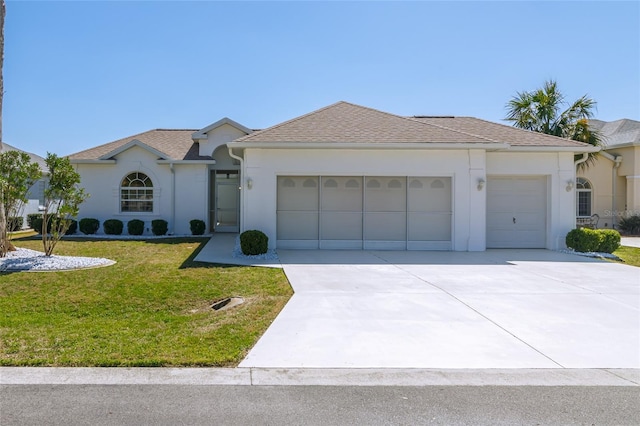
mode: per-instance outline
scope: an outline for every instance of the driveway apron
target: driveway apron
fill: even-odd
[[[311,368],[640,368],[640,268],[545,250],[490,250],[483,252],[279,250],[278,254],[295,294],[274,322],[242,362],[240,367]]]

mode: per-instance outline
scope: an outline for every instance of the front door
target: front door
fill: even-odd
[[[238,171],[215,171],[215,192],[214,196],[215,200],[214,211],[214,231],[219,232],[239,232],[239,176]]]

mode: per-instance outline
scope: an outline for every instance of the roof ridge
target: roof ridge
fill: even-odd
[[[431,125],[431,126],[466,135],[496,143],[502,143],[498,141],[481,135],[474,134],[460,130],[450,128],[446,126],[438,125],[431,123],[424,122],[412,117],[405,117],[412,121],[420,123],[426,125]]]

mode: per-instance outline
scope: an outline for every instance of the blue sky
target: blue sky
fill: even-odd
[[[597,119],[610,120],[625,118],[640,120],[640,6],[638,2],[179,2],[37,2],[8,0],[5,34],[3,141],[43,156],[49,151],[65,155],[154,128],[201,128],[226,116],[251,128],[264,128],[342,100],[402,115],[468,115],[499,122],[505,117],[505,103],[518,92],[540,87],[546,79],[555,79],[569,101],[587,94],[598,102]]]

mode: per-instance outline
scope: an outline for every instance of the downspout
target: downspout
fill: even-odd
[[[228,150],[230,157],[239,161],[240,163],[240,188],[241,192],[240,201],[240,224],[239,228],[242,233],[245,221],[244,219],[245,217],[244,198],[244,186],[243,184],[245,179],[244,166],[244,160],[242,157],[238,156],[233,153],[233,149],[231,146],[227,145]]]
[[[587,161],[589,153],[586,153],[586,152],[582,154],[582,158],[579,159],[574,162],[575,167],[576,165],[576,171],[578,165]]]
[[[172,178],[171,181],[171,226],[169,234],[172,235],[175,233],[175,176],[174,163],[170,161],[169,166],[171,173]]]
[[[612,229],[616,229],[616,219],[617,215],[616,206],[617,179],[617,170],[620,166],[622,161],[622,156],[618,155],[614,157],[614,165],[612,169],[612,193],[613,191],[612,198]]]

